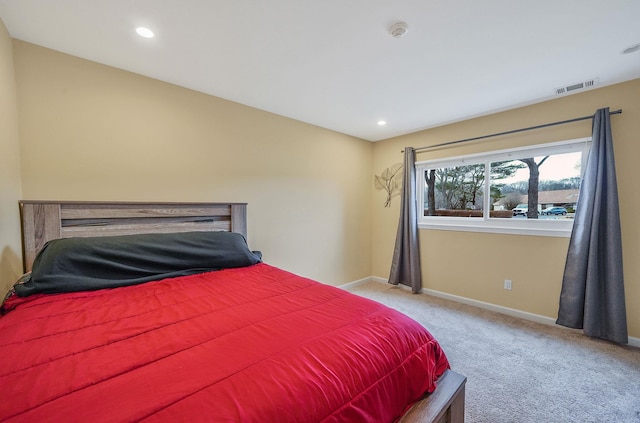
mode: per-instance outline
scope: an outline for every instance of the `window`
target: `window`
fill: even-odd
[[[419,214],[419,227],[424,228],[557,236],[570,236],[583,169],[591,142],[590,138],[580,139],[450,158],[426,161],[416,163],[417,185],[417,198],[423,212]]]

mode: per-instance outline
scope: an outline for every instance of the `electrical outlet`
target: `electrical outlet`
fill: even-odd
[[[504,289],[507,290],[511,290],[512,288],[512,281],[510,280],[504,280]]]

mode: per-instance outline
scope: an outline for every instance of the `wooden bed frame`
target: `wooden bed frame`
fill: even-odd
[[[89,202],[49,201],[19,201],[22,222],[23,262],[25,271],[30,271],[35,256],[47,241],[60,238],[121,235],[149,233],[164,233],[198,231],[232,231],[247,236],[246,211],[247,203],[152,203],[130,202]]]
[[[38,252],[48,240],[61,238],[134,234],[147,233],[162,233],[196,231],[232,231],[247,235],[246,203],[203,203],[95,202],[44,201],[20,201],[23,248],[23,259],[25,272],[30,271],[34,260]],[[398,422],[402,423],[463,423],[466,378],[456,372],[449,370],[439,378],[436,391],[416,403]]]

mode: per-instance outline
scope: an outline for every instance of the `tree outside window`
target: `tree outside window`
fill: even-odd
[[[569,220],[573,218],[580,185],[582,164],[587,158],[589,139],[582,139],[543,145],[484,153],[471,156],[455,157],[417,163],[419,186],[423,187],[419,196],[425,208],[420,222],[436,225],[440,222],[448,226],[456,225],[455,218],[480,222],[497,220],[501,221],[544,220]]]

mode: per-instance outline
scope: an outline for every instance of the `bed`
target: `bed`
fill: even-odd
[[[260,252],[250,250],[246,242],[246,203],[118,203],[22,201],[21,206],[25,271],[31,272],[4,303],[0,320],[0,389],[4,395],[0,405],[0,421],[68,421],[351,422],[463,422],[465,377],[453,372],[439,344],[424,327],[395,310],[336,288],[304,278],[263,262]]]

